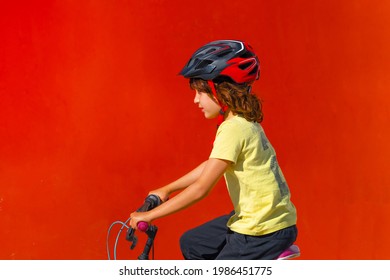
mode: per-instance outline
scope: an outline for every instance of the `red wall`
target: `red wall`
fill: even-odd
[[[0,15],[0,246],[0,259],[106,259],[106,236],[109,225],[116,220],[125,220],[142,202],[148,191],[182,175],[208,156],[215,131],[215,122],[205,120],[193,102],[193,94],[188,88],[187,82],[177,74],[195,49],[206,42],[221,38],[244,39],[250,42],[257,51],[262,63],[262,77],[254,88],[264,101],[265,119],[263,125],[277,152],[298,210],[299,240],[303,259],[390,259],[390,238],[389,148],[390,30],[389,1],[369,0],[343,1],[244,1],[213,1],[199,0],[190,4],[186,1],[32,1],[8,1],[1,4]],[[155,259],[182,259],[177,241],[184,230],[231,209],[223,181],[215,188],[210,196],[194,207],[155,222],[160,228],[156,243]],[[137,258],[138,251],[130,252],[123,236],[119,243],[118,258]],[[111,248],[119,227],[112,230]]]

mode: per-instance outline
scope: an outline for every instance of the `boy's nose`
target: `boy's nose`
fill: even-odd
[[[194,103],[197,104],[199,103],[199,93],[196,91],[194,99]]]

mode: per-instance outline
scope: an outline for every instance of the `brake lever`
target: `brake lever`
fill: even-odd
[[[130,227],[127,232],[126,235],[126,240],[130,242],[131,243],[130,248],[132,250],[134,249],[137,244],[138,240],[137,236],[135,235],[135,231],[134,229]]]

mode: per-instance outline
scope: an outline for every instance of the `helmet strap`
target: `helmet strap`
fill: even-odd
[[[224,105],[219,99],[217,95],[216,88],[215,89],[215,84],[210,80],[207,81],[211,89],[213,95],[221,108],[217,121],[217,127],[219,127],[222,123],[224,121],[225,115],[224,117],[226,110],[227,112],[228,106]]]

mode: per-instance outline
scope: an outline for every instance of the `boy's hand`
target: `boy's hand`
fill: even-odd
[[[149,224],[150,224],[151,221],[147,213],[149,212],[134,212],[130,214],[130,225],[132,228],[137,230],[138,228],[137,226],[138,222],[145,222]]]

